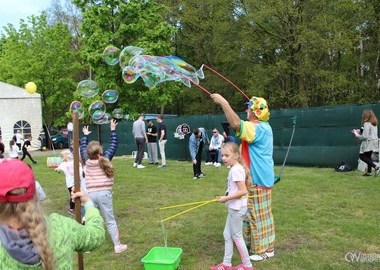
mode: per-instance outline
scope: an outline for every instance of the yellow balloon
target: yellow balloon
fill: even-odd
[[[37,88],[36,84],[33,82],[28,82],[25,86],[26,91],[30,94],[34,94],[36,92]]]

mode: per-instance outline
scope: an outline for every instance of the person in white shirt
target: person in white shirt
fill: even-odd
[[[18,159],[19,151],[19,149],[17,145],[16,144],[15,140],[11,139],[13,140],[10,140],[9,144],[9,148],[8,157],[11,159]]]
[[[73,125],[72,121],[69,121],[67,125],[68,137],[68,141],[70,146],[70,144],[73,138]]]
[[[213,163],[214,166],[219,167],[221,166],[221,153],[220,149],[224,141],[224,138],[215,127],[213,130],[213,135],[211,138],[211,139],[208,151],[210,156],[212,156],[213,153],[215,156],[215,160]],[[212,164],[208,164],[206,165],[210,165]]]
[[[21,130],[17,130],[16,134],[14,136],[15,141],[17,146],[18,146],[19,150],[20,152],[21,150],[21,148],[23,139],[23,135],[21,134]]]

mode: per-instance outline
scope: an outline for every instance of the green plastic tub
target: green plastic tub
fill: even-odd
[[[148,254],[141,259],[141,262],[144,263],[144,270],[176,270],[178,267],[181,261],[182,249],[173,247],[153,247],[148,253]]]

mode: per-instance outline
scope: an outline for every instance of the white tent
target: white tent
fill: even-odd
[[[38,139],[40,131],[42,128],[42,116],[41,97],[39,93],[30,94],[23,88],[0,82],[0,135],[4,144],[6,149],[9,149],[9,142],[17,130],[21,130],[22,134],[32,136],[32,141],[31,143],[33,147],[40,147],[40,142]]]

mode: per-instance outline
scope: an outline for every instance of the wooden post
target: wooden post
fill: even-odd
[[[80,191],[80,187],[79,164],[80,161],[79,156],[79,121],[78,112],[74,110],[73,115],[73,147],[74,169],[74,192]],[[77,222],[81,223],[81,205],[80,198],[76,198],[75,203],[75,218]],[[79,270],[84,270],[83,257],[83,253],[79,252],[78,253],[78,266]]]

